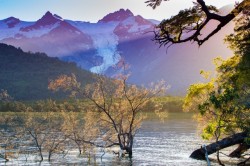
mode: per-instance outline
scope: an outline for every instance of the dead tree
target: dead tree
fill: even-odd
[[[247,132],[241,132],[225,138],[221,140],[216,143],[212,143],[206,146],[207,152],[208,155],[212,154],[218,151],[219,150],[229,147],[234,145],[241,144],[243,143],[245,138],[247,138]],[[193,152],[190,156],[191,158],[199,160],[206,160],[205,153],[206,155],[206,152],[204,148],[201,148],[194,151]]]

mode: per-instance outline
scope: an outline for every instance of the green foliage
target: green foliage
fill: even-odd
[[[154,9],[159,6],[160,6],[161,2],[164,1],[169,1],[167,0],[149,0],[144,3],[148,3],[147,7],[148,6],[149,6],[153,8]]]
[[[150,101],[145,105],[144,112],[153,112],[155,108],[155,105],[161,105],[161,107],[162,111],[169,112],[181,112],[183,111],[182,107],[183,103],[183,98],[181,97],[166,96],[164,97],[156,97],[151,101]]]
[[[17,101],[13,102],[4,102],[0,103],[0,112],[22,112],[26,110],[26,106],[25,104],[21,102],[16,102]]]
[[[54,93],[48,90],[48,84],[50,80],[55,79],[58,75],[74,73],[78,78],[82,85],[93,82],[94,79],[92,74],[90,72],[83,70],[79,68],[73,63],[60,61],[58,58],[52,58],[43,53],[29,53],[23,52],[19,47],[18,49],[14,47],[3,44],[0,44],[0,89],[5,89],[16,100],[37,100],[51,98],[59,99],[68,97],[65,93]]]
[[[188,111],[187,108],[191,110],[195,110],[198,106],[201,110],[201,114],[204,114],[204,107],[205,109],[207,104],[203,103],[204,104],[198,104],[197,106],[197,103],[200,103],[204,101],[204,97],[202,96],[206,96],[211,90],[214,87],[213,80],[211,82],[207,83],[199,83],[191,85],[188,90],[188,93],[184,100],[183,109],[184,111]]]
[[[183,32],[191,32],[192,30],[196,30],[205,20],[206,19],[206,15],[205,12],[203,12],[201,5],[197,4],[199,3],[194,3],[194,5],[192,8],[188,9],[182,10],[175,16],[173,16],[169,19],[163,20],[158,26],[160,29],[160,36],[163,35],[170,35],[170,34],[174,36],[173,39],[175,41],[179,41],[181,38],[183,34]],[[208,10],[211,12],[218,12],[218,10],[213,6],[207,6]]]
[[[212,124],[209,124],[203,129],[202,138],[208,140],[212,138],[213,137],[216,130],[216,124],[214,123],[210,123]]]
[[[197,84],[190,86],[188,93],[185,100],[185,108],[189,110],[194,109],[198,110],[199,114],[198,118],[202,124],[203,130],[202,138],[206,139],[210,139],[214,137],[217,139],[223,134],[232,134],[241,131],[247,131],[250,133],[250,62],[250,43],[249,45],[250,34],[249,25],[250,27],[249,17],[249,13],[241,16],[236,22],[235,33],[228,36],[226,39],[230,46],[235,52],[235,56],[227,60],[216,59],[217,71],[217,77],[206,84]],[[249,141],[249,138],[245,139]]]

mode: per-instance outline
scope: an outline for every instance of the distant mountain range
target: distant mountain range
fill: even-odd
[[[190,84],[199,81],[204,81],[199,74],[200,69],[211,70],[215,70],[212,61],[215,57],[220,56],[227,58],[233,54],[224,44],[223,39],[225,35],[233,32],[233,23],[223,29],[200,48],[196,45],[191,43],[174,45],[167,50],[165,48],[161,48],[151,40],[154,34],[152,32],[155,26],[159,21],[146,19],[140,16],[136,16],[129,10],[119,9],[121,10],[108,14],[96,23],[92,23],[79,21],[66,20],[55,14],[48,12],[40,19],[34,22],[26,22],[13,17],[8,18],[0,21],[0,42],[5,43],[19,47],[26,51],[39,52],[44,52],[52,57],[58,57],[62,60],[66,61],[75,62],[82,68],[97,73],[102,72],[109,76],[113,76],[116,72],[115,66],[122,58],[131,65],[131,74],[129,82],[139,84],[146,84],[164,79],[172,87],[169,91],[170,94],[179,95],[183,95]],[[227,6],[221,9],[221,12],[228,12],[232,6]],[[212,26],[216,26],[215,22],[207,26],[208,31]]]

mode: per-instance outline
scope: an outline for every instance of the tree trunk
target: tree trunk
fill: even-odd
[[[246,143],[243,143],[239,144],[239,145],[234,151],[229,154],[230,157],[236,158],[240,158],[243,153],[247,151],[250,147],[250,145],[249,145]]]
[[[206,146],[207,152],[208,155],[212,154],[219,150],[229,147],[234,145],[243,143],[245,138],[247,137],[247,132],[241,132],[225,138],[221,140],[216,143],[212,143]],[[204,148],[202,148],[195,150],[190,156],[191,158],[199,160],[206,160],[206,156],[205,158],[206,150],[205,152]]]
[[[43,156],[41,147],[38,147],[39,149],[40,161],[43,161]]]
[[[83,154],[82,153],[82,151],[80,147],[79,149],[79,155]]]
[[[130,141],[128,149],[127,153],[128,152],[130,160],[132,158],[132,154],[133,144],[133,138],[134,138],[131,133],[130,133],[129,137]]]
[[[49,151],[48,158],[49,163],[51,161],[52,151]]]
[[[126,151],[129,156],[129,158],[132,158],[132,148],[126,148]]]
[[[0,154],[0,158],[4,159],[6,162],[9,161],[9,160],[6,155],[4,155]]]

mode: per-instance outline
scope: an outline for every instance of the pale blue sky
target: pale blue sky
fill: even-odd
[[[161,20],[170,16],[177,13],[181,9],[183,9],[192,6],[192,0],[171,0],[168,2],[164,2],[160,7],[155,10],[153,10],[144,3],[147,0],[0,0],[0,20],[12,16],[16,17],[22,20],[29,21],[33,21],[39,19],[46,11],[50,11],[54,14],[57,14],[62,17],[66,19],[96,22],[108,13],[116,11],[120,9],[120,8],[129,9],[136,15],[140,15],[146,18],[150,18],[154,19]],[[219,8],[225,5],[234,3],[236,0],[206,0],[207,3],[215,5]]]

